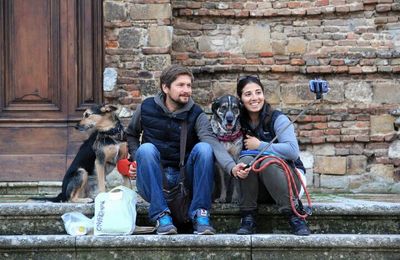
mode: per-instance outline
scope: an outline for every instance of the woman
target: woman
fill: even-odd
[[[251,162],[258,152],[268,145],[269,142],[278,134],[277,140],[268,148],[266,152],[285,160],[289,166],[291,173],[294,178],[297,189],[301,190],[301,182],[294,172],[296,167],[301,172],[300,177],[305,183],[305,169],[299,157],[299,149],[293,125],[285,128],[290,122],[287,116],[278,111],[273,111],[270,105],[265,101],[264,92],[264,87],[257,76],[243,76],[238,79],[237,86],[237,94],[243,105],[241,117],[241,123],[246,132],[244,143],[244,150],[239,161],[241,163],[247,164]],[[305,220],[295,215],[292,209],[291,204],[286,176],[283,168],[276,164],[271,164],[258,173],[248,169],[240,169],[231,173],[236,177],[239,178],[241,195],[239,203],[241,214],[241,224],[237,234],[251,234],[255,232],[256,228],[256,224],[257,202],[275,202],[279,207],[280,212],[284,214],[288,219],[293,233],[297,235],[309,235],[310,231]],[[266,158],[257,166],[261,167],[272,158]]]

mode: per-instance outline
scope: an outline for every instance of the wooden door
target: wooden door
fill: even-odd
[[[102,13],[102,0],[0,0],[0,181],[61,180],[84,135],[77,132],[73,128],[85,108],[91,105],[102,101],[102,68],[103,64]]]

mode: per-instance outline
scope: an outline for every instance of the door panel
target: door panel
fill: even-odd
[[[76,132],[73,127],[81,116],[84,109],[91,105],[102,101],[103,40],[102,35],[102,0],[0,0],[0,57],[5,57],[0,59],[0,168],[0,181],[51,180],[61,180],[64,173],[86,135]],[[25,163],[18,163],[21,159]]]
[[[2,172],[0,173],[1,181],[23,181],[56,180],[61,181],[65,173],[65,155],[61,154],[50,155],[34,154],[26,154],[22,155],[0,155],[0,164],[2,168]]]
[[[36,0],[33,6],[30,1],[20,0],[9,1],[9,7],[10,13],[6,13],[6,19],[9,25],[6,37],[8,40],[7,46],[11,47],[6,62],[7,66],[6,85],[6,99],[4,109],[11,110],[15,109],[24,110],[28,109],[35,110],[41,110],[45,109],[56,110],[60,110],[60,85],[58,80],[59,70],[59,63],[56,58],[60,56],[58,45],[60,45],[59,28],[59,1],[54,1],[50,2],[46,0]],[[58,19],[51,19],[53,16]]]

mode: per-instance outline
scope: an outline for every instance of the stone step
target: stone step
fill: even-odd
[[[400,228],[400,202],[385,202],[361,200],[335,196],[335,200],[331,198],[329,202],[316,202],[313,206],[313,215],[308,218],[310,228],[314,234],[399,234]],[[60,216],[67,212],[78,211],[91,218],[94,213],[94,204],[58,203],[0,203],[0,235],[20,235],[24,234],[35,235],[65,234],[64,226]],[[213,223],[218,233],[234,233],[238,227],[240,219],[238,206],[233,204],[214,204],[211,213]],[[278,211],[276,207],[267,205],[260,205],[258,220],[258,233],[267,233],[282,234],[289,233],[288,223]],[[147,226],[152,224],[147,221],[147,203],[139,203],[137,207],[138,215],[136,224]]]
[[[400,259],[400,235],[369,235],[319,234],[306,237],[300,237],[292,235],[253,235],[243,236],[222,234],[211,236],[183,235],[162,236],[154,235],[110,236],[82,236],[54,235],[34,235],[0,236],[0,258],[5,259],[308,259]]]

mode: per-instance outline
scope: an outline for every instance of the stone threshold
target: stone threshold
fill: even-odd
[[[313,214],[320,215],[395,215],[400,216],[400,203],[372,201],[351,199],[342,198],[340,201],[326,202],[319,202],[313,203]],[[0,216],[3,215],[55,215],[62,214],[67,212],[76,211],[91,215],[94,215],[94,204],[92,203],[87,204],[81,203],[62,203],[40,202],[14,202],[10,203],[0,203]],[[214,203],[212,206],[212,213],[217,214],[221,213],[228,214],[238,214],[239,210],[238,205],[229,203],[223,204]],[[259,205],[259,214],[265,214],[280,215],[277,207],[273,205]],[[139,214],[147,213],[148,203],[137,203],[137,210]]]
[[[9,259],[17,259],[21,257],[28,257],[50,259],[50,257],[76,259],[86,258],[97,259],[123,258],[148,259],[163,259],[167,258],[188,259],[290,259],[335,259],[339,258],[350,259],[400,259],[400,235],[356,235],[320,234],[303,237],[291,235],[276,235],[262,234],[241,236],[224,234],[209,236],[187,235],[173,235],[169,236],[149,235],[114,236],[82,236],[54,235],[42,235],[0,236],[0,255]]]
[[[350,199],[346,200],[343,199],[339,202],[314,203],[313,214],[307,219],[313,234],[398,234],[400,229],[400,203],[364,201]],[[0,203],[0,235],[19,235],[24,234],[37,235],[66,234],[61,218],[62,214],[75,211],[80,212],[91,218],[94,214],[94,204],[58,203]],[[222,234],[235,233],[240,221],[240,214],[238,206],[233,204],[213,204],[211,211],[211,218],[216,229]],[[260,205],[257,221],[259,232],[270,234],[286,234],[290,232],[287,221],[279,212],[276,206],[268,205]],[[150,226],[155,223],[149,223],[147,216],[148,204],[138,203],[137,208],[137,226]]]

